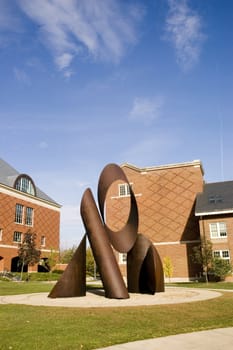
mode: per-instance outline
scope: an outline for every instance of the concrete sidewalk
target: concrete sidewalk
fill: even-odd
[[[15,295],[0,296],[0,304],[21,304],[38,306],[75,307],[85,308],[88,307],[127,307],[151,305],[159,305],[192,302],[220,297],[222,292],[216,291],[212,291],[204,289],[172,287],[167,287],[164,293],[157,293],[154,295],[140,294],[132,293],[129,299],[114,299],[104,298],[104,290],[95,290],[91,292],[87,292],[86,296],[81,297],[63,298],[48,298],[48,293],[39,293]]]
[[[205,331],[182,334],[177,335],[158,338],[139,341],[116,345],[111,346],[95,350],[146,350],[211,350],[233,350],[233,327],[231,328],[223,328]]]

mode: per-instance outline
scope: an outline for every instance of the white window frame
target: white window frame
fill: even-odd
[[[25,221],[25,225],[29,226],[33,226],[34,210],[34,209],[30,207],[26,207]]]
[[[119,264],[124,265],[127,263],[127,253],[119,253]]]
[[[17,203],[15,207],[15,223],[19,224],[23,224],[24,210],[24,206],[21,204]],[[20,207],[20,211],[19,209]]]
[[[227,237],[227,226],[225,222],[214,222],[209,224],[210,235],[211,239],[223,239]]]
[[[121,183],[123,184],[119,184],[118,187],[118,193],[119,197],[125,197],[130,196],[130,186],[132,186],[127,183]]]
[[[213,252],[213,256],[216,258],[224,259],[225,260],[229,260],[230,262],[230,251],[227,249],[223,249],[225,250],[214,250]],[[227,252],[227,257],[226,255]]]
[[[14,231],[13,238],[13,242],[17,243],[21,243],[22,241],[22,232],[16,231]]]
[[[41,237],[41,246],[45,246],[46,244],[46,238],[43,234]]]
[[[32,182],[28,177],[22,176],[17,181],[16,186],[15,188],[20,191],[26,193],[30,194],[34,196],[35,196],[35,190],[34,186]]]

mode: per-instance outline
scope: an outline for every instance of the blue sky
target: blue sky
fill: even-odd
[[[201,159],[207,183],[233,179],[232,149],[233,111],[233,2],[229,0],[49,0],[0,0],[0,119],[1,123],[0,156],[20,172],[29,174],[40,188],[62,205],[61,216],[61,246],[65,248],[78,244],[84,232],[79,212],[79,205],[84,190],[89,187],[96,193],[99,175],[104,166],[109,163],[121,164],[127,162],[140,167],[161,165]]]

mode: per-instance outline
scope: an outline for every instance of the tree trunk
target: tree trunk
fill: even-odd
[[[24,260],[23,258],[21,269],[21,273],[20,278],[22,282],[23,276],[24,262]]]

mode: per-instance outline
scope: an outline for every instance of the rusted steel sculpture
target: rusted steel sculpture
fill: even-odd
[[[128,291],[131,293],[140,293],[153,294],[156,292],[164,292],[164,284],[163,269],[161,261],[157,251],[150,241],[146,237],[141,234],[138,234],[136,242],[134,246],[127,255],[127,279]]]
[[[127,253],[133,246],[135,242],[137,237],[138,225],[138,212],[136,200],[133,192],[126,176],[120,167],[114,164],[108,164],[103,170],[101,174],[99,179],[98,190],[98,199],[101,215],[104,223],[105,229],[107,232],[111,243],[116,250],[122,253]],[[120,230],[116,232],[111,230],[105,223],[104,216],[104,207],[106,195],[108,190],[112,184],[117,180],[121,180],[129,185],[130,192],[131,204],[128,220],[125,226]]]
[[[82,296],[86,296],[86,236],[85,234],[82,240],[74,254],[70,262],[60,278],[51,291],[48,296],[51,298],[65,297]]]
[[[84,194],[81,203],[81,214],[96,263],[97,264],[105,292],[105,296],[109,298],[121,299],[129,298],[129,296],[113,251],[109,243],[109,239],[100,216],[90,189],[87,189]]]
[[[130,207],[129,216],[125,226],[120,230],[116,232],[111,230],[105,223],[104,210],[106,195],[109,188],[115,181],[121,180],[129,184],[127,177],[119,166],[115,164],[109,164],[103,170],[99,178],[98,191],[98,200],[100,211],[100,215],[90,188],[84,192],[81,202],[80,210],[86,233],[69,264],[60,279],[49,294],[50,298],[63,297],[67,297],[84,296],[86,292],[85,275],[84,250],[87,250],[84,241],[87,234],[104,288],[106,298],[124,299],[129,298],[129,293],[147,293],[151,294],[164,291],[164,279],[162,263],[158,254],[152,243],[144,236],[138,233],[138,212],[136,200],[133,192],[130,186]],[[114,254],[112,247],[117,251],[123,253],[127,253],[127,278],[128,290],[126,287]]]

